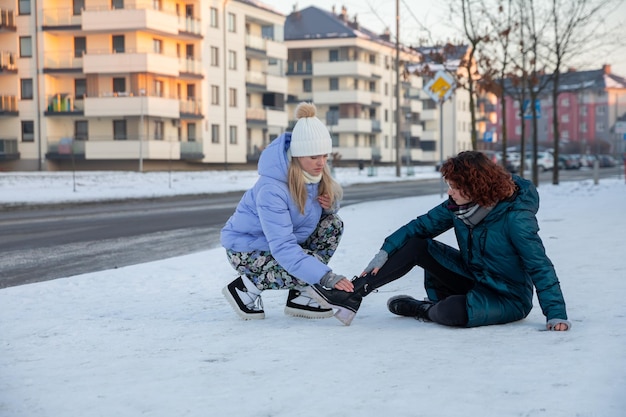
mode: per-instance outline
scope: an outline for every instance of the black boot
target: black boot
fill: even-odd
[[[398,295],[388,299],[387,305],[390,312],[397,315],[409,317],[424,321],[431,321],[428,312],[434,304],[432,301],[421,301],[407,295]]]
[[[338,311],[333,315],[345,325],[350,325],[360,306],[363,298],[370,293],[383,284],[377,285],[379,280],[375,276],[367,274],[366,276],[353,278],[354,292],[349,292],[333,289],[327,289],[317,283],[307,288],[308,294],[317,301],[323,307],[336,309]]]

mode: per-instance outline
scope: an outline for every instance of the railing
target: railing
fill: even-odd
[[[266,75],[262,72],[258,71],[247,71],[246,74],[246,83],[261,85],[265,86],[267,83],[266,79]]]
[[[202,109],[201,100],[197,99],[189,99],[185,100],[180,100],[180,113],[199,115],[203,114],[202,113]]]
[[[203,156],[203,148],[201,142],[180,142],[180,154],[181,158],[189,157],[200,158]]]
[[[12,71],[17,69],[16,65],[15,64],[15,59],[16,57],[14,53],[7,51],[3,51],[1,52],[0,53],[0,69],[3,70],[7,70]]]
[[[83,66],[83,61],[82,57],[75,57],[73,50],[60,53],[49,53],[44,55],[44,68],[49,69],[65,69],[69,68],[76,69],[81,69]]]
[[[246,35],[246,41],[245,46],[251,48],[265,51],[267,47],[267,44],[266,39],[256,36],[250,35]]]
[[[15,96],[8,96],[2,95],[4,96],[0,96],[0,112],[18,112],[17,97]]]
[[[5,29],[16,30],[15,16],[15,12],[12,10],[0,9],[0,29]]]
[[[73,9],[68,7],[69,8],[44,9],[43,18],[43,26],[47,26],[51,27],[56,26],[73,26],[81,24],[82,18],[80,15],[74,15]]]
[[[6,155],[17,154],[18,152],[18,140],[16,139],[0,139],[0,154]]]
[[[192,17],[188,17],[178,16],[178,21],[179,19],[178,25],[179,25],[178,29],[183,32],[190,33],[197,35],[202,35],[202,25],[200,20]]]
[[[63,155],[85,155],[85,141],[76,140],[72,137],[63,137],[58,139],[54,139],[48,138],[48,153]]]
[[[47,106],[47,112],[54,113],[84,111],[84,104],[83,100],[76,101],[71,93],[59,93],[55,94],[46,96]]]
[[[251,120],[256,120],[263,121],[267,120],[267,114],[265,109],[261,108],[247,108],[246,111],[246,119]]]
[[[312,61],[289,61],[288,64],[287,72],[291,74],[311,74],[313,69]]]
[[[203,69],[202,66],[202,61],[194,58],[180,58],[179,63],[179,71],[185,73],[198,74],[202,74]]]

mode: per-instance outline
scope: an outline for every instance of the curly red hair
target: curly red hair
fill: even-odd
[[[490,160],[484,153],[477,151],[465,151],[460,153],[455,157],[449,158],[442,166],[440,171],[447,182],[453,183],[455,187],[461,191],[468,199],[482,206],[492,206],[500,201],[512,196],[515,191],[516,187],[510,173],[506,171],[503,167]]]

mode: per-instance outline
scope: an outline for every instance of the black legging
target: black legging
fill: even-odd
[[[392,255],[380,270],[376,276],[370,276],[376,288],[406,275],[415,265],[424,268],[425,274],[429,274],[433,281],[433,286],[440,301],[429,310],[429,318],[439,324],[451,326],[467,326],[468,318],[466,304],[466,295],[474,286],[474,282],[466,277],[444,267],[428,253],[428,240],[416,237],[408,240],[405,245]]]

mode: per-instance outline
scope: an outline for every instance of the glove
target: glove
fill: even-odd
[[[547,321],[547,329],[550,330],[554,330],[555,326],[562,323],[567,325],[567,330],[571,330],[571,323],[567,320],[555,318]]]
[[[319,283],[324,287],[328,289],[334,289],[335,285],[341,280],[347,277],[344,277],[346,276],[336,274],[331,271],[329,271],[321,278]]]
[[[378,268],[379,269],[385,264],[388,259],[388,253],[383,250],[380,250],[369,263],[365,269],[364,272],[369,273],[374,269]]]

